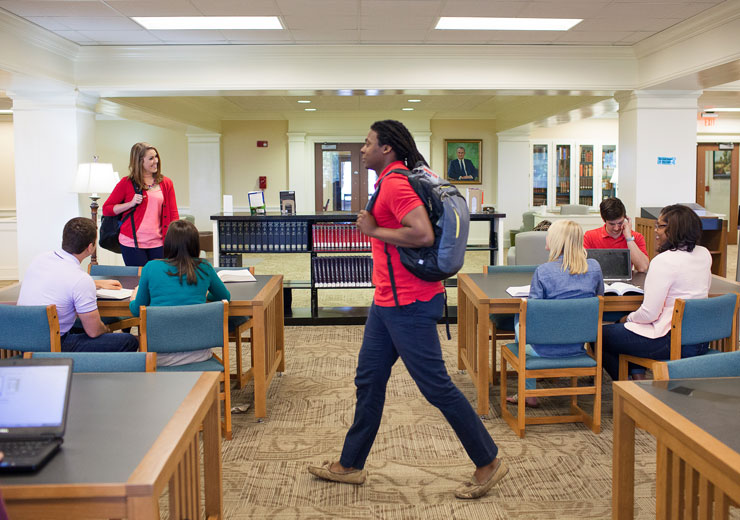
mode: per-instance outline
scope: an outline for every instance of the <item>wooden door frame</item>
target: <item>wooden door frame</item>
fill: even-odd
[[[727,243],[732,245],[737,244],[738,230],[738,185],[739,181],[738,168],[738,164],[740,152],[740,145],[734,142],[731,164],[730,195],[730,207],[727,214],[729,225],[727,236]],[[704,206],[706,189],[705,153],[708,151],[719,151],[719,143],[697,143],[696,203]]]
[[[350,152],[351,156],[352,172],[352,187],[351,212],[357,213],[364,208],[367,203],[368,192],[367,185],[368,174],[367,169],[362,163],[360,151],[364,143],[356,142],[316,142],[314,145],[315,169],[314,167],[315,179],[315,211],[319,213],[323,212],[324,201],[323,198],[323,172],[322,168],[323,162],[323,151],[322,147],[327,144],[336,145],[335,149],[329,151],[339,151]]]

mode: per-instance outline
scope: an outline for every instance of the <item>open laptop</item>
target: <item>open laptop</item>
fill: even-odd
[[[60,448],[65,430],[71,384],[73,360],[61,358],[59,359],[8,359],[0,360],[0,450],[5,455],[0,462],[0,473],[10,472],[35,471],[42,467]]]
[[[632,269],[630,253],[629,249],[587,249],[587,256],[598,261],[601,267],[603,277],[604,281],[609,283],[618,281],[623,282],[631,281],[632,277]]]

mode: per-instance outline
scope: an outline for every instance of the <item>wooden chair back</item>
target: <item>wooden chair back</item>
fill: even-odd
[[[26,352],[61,352],[61,347],[60,329],[57,312],[55,305],[39,306],[0,305],[0,358],[13,357]]]

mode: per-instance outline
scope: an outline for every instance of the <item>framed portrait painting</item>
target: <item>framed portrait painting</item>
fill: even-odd
[[[714,151],[713,156],[713,179],[731,179],[731,150],[722,150],[720,151]]]
[[[481,165],[482,159],[481,154],[482,140],[445,139],[445,146],[446,155],[445,168],[445,178],[450,182],[457,184],[481,184]]]

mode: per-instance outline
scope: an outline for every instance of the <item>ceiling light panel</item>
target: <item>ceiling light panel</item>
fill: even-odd
[[[530,18],[504,18],[482,17],[441,17],[435,28],[439,30],[492,30],[507,31],[511,30],[520,31],[566,31],[582,21],[582,19]]]
[[[226,17],[216,16],[198,17],[133,17],[132,19],[147,29],[152,30],[272,30],[280,30],[284,28],[276,16],[238,16]]]

